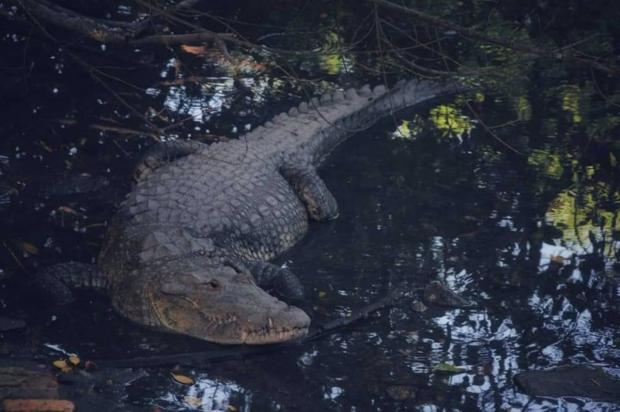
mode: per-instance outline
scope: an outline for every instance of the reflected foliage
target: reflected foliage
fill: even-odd
[[[478,306],[473,309],[430,308],[421,313],[404,304],[355,327],[305,346],[258,358],[215,365],[195,365],[195,384],[183,388],[170,380],[169,371],[157,371],[128,387],[128,402],[141,408],[238,410],[467,410],[552,409],[558,402],[526,397],[511,382],[515,372],[567,363],[596,363],[617,367],[620,361],[620,167],[620,94],[617,74],[604,70],[616,67],[620,40],[618,7],[611,1],[398,1],[457,27],[439,26],[375,2],[208,2],[156,21],[163,33],[188,33],[203,27],[247,42],[150,45],[103,44],[57,27],[44,25],[57,41],[46,36],[15,3],[0,3],[3,26],[0,92],[5,100],[0,130],[0,304],[10,316],[27,319],[26,332],[4,336],[1,351],[25,357],[57,358],[57,354],[42,344],[51,341],[90,360],[204,349],[204,344],[140,329],[115,316],[107,301],[88,296],[63,313],[44,309],[31,285],[39,268],[65,260],[94,261],[110,217],[130,188],[131,169],[146,147],[162,139],[190,138],[208,143],[235,139],[284,110],[323,91],[366,83],[394,83],[402,77],[455,78],[473,86],[471,91],[391,118],[340,146],[321,173],[340,204],[340,219],[313,228],[301,244],[280,260],[303,278],[315,322],[343,315],[383,294],[388,286],[406,280],[413,289],[438,277]],[[57,3],[91,16],[131,22],[175,1],[81,1]],[[566,409],[617,407],[571,399],[563,401]]]
[[[454,136],[460,138],[471,131],[472,127],[471,120],[462,114],[454,107],[447,105],[439,105],[430,110],[430,118],[434,126],[440,131],[443,136]]]

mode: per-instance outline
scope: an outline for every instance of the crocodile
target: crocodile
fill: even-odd
[[[290,269],[269,263],[304,237],[310,221],[325,221],[338,217],[338,203],[316,171],[332,150],[349,136],[370,126],[384,116],[436,97],[462,91],[455,83],[439,83],[415,80],[398,82],[390,91],[384,85],[337,91],[301,103],[237,139],[209,144],[188,140],[173,140],[153,145],[136,167],[134,188],[125,198],[110,224],[95,270],[66,263],[49,271],[55,279],[62,278],[63,286],[48,282],[49,287],[67,293],[62,287],[87,286],[106,290],[116,311],[136,323],[221,344],[268,344],[300,338],[309,331],[310,317],[296,304],[303,296],[303,285]]]

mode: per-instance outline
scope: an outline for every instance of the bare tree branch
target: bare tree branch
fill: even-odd
[[[203,43],[211,41],[229,41],[236,42],[237,39],[232,34],[222,33],[217,33],[209,31],[205,31],[197,33],[180,34],[160,35],[152,35],[141,37],[128,42],[133,45],[156,44],[172,45],[181,44],[188,44]]]
[[[128,43],[133,45],[154,44],[165,44],[163,45],[202,43],[209,41],[214,41],[219,43],[228,41],[248,46],[255,46],[248,42],[241,41],[231,34],[225,33],[217,33],[203,29],[196,33],[160,35],[149,35],[140,37],[149,25],[150,19],[133,22],[126,22],[88,17],[45,0],[16,0],[26,11],[35,17],[71,31],[80,33],[91,39],[104,43]],[[201,0],[184,0],[177,5],[174,9],[190,8]]]
[[[117,43],[124,42],[129,38],[134,38],[146,29],[146,24],[141,21],[132,23],[101,19],[93,18],[82,15],[60,6],[54,4],[45,0],[16,0],[27,12],[31,13],[38,18],[69,30],[80,33],[88,37],[103,43]]]
[[[522,53],[545,57],[555,56],[556,58],[588,66],[600,71],[610,74],[617,74],[620,70],[618,67],[605,65],[592,59],[587,59],[576,56],[568,51],[561,49],[548,49],[535,47],[515,40],[508,39],[487,35],[471,28],[464,27],[446,20],[436,17],[413,8],[403,6],[387,0],[369,0],[372,2],[383,7],[416,17],[419,20],[433,27],[438,27],[456,32],[467,38],[508,48]]]

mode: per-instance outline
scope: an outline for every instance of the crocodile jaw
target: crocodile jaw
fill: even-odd
[[[270,315],[260,322],[241,318],[236,315],[230,315],[223,317],[208,316],[197,311],[179,311],[175,316],[158,314],[157,318],[159,322],[158,328],[170,332],[183,334],[218,344],[234,345],[239,344],[256,345],[280,343],[301,338],[308,333],[310,322],[309,316],[299,308],[288,306],[283,313]]]
[[[310,318],[303,310],[289,305],[269,294],[254,283],[253,279],[243,274],[232,274],[211,269],[205,274],[201,270],[191,273],[163,277],[150,284],[148,293],[142,299],[147,299],[148,315],[142,314],[137,321],[145,323],[144,319],[150,319],[149,324],[161,330],[191,336],[199,339],[221,344],[265,344],[282,342],[299,338],[307,334],[310,324]],[[212,287],[217,283],[217,288]]]
[[[269,312],[257,313],[241,319],[235,315],[222,319],[215,320],[204,313],[203,318],[212,326],[205,331],[197,333],[189,332],[190,336],[221,344],[241,344],[256,345],[280,343],[301,338],[307,334],[310,326],[310,317],[298,307],[288,306],[282,302],[278,301],[278,310]]]
[[[241,329],[239,340],[245,344],[266,344],[283,342],[300,338],[307,335],[310,323],[310,319],[307,314],[300,309],[295,307],[289,306],[283,312],[272,317],[268,317],[266,323],[263,327],[257,328],[246,327]]]

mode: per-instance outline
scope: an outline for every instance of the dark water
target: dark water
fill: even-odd
[[[523,120],[511,128],[498,130],[498,138],[508,139],[516,154],[485,132],[479,121],[462,109],[459,98],[434,102],[355,135],[333,153],[321,173],[340,204],[341,214],[337,221],[312,225],[307,237],[278,261],[299,275],[306,287],[308,303],[317,322],[343,315],[384,295],[392,286],[406,281],[413,290],[438,278],[476,305],[470,309],[436,309],[418,313],[406,301],[355,326],[304,346],[234,361],[182,368],[180,372],[193,377],[196,384],[184,387],[170,379],[170,368],[156,368],[126,387],[69,392],[84,410],[288,410],[423,410],[620,410],[620,406],[581,399],[533,399],[517,390],[512,379],[517,372],[566,364],[598,364],[620,377],[620,331],[618,171],[614,155],[604,144],[588,141],[582,118],[595,121],[606,113],[575,110],[579,94],[566,79],[553,84],[531,83]],[[7,359],[37,359],[47,364],[62,356],[57,347],[86,359],[113,359],[220,348],[187,338],[157,333],[132,325],[113,313],[104,297],[87,295],[65,309],[50,309],[32,288],[32,274],[47,265],[66,260],[94,261],[108,220],[129,186],[128,177],[141,151],[155,140],[147,136],[115,132],[109,126],[144,131],[144,123],[110,95],[109,90],[86,76],[62,50],[33,44],[28,58],[37,63],[29,77],[13,76],[24,95],[7,86],[10,103],[2,114],[0,152],[0,257],[0,304],[4,315],[26,319],[27,329],[4,334],[0,349]],[[169,128],[171,137],[216,138],[238,135],[246,126],[252,127],[303,96],[300,88],[286,83],[282,73],[253,67],[251,73],[231,75],[224,66],[205,64],[198,57],[141,51],[131,56],[152,68],[136,67],[125,76],[143,88],[122,93],[144,113],[156,112],[180,125]],[[475,107],[487,124],[501,124],[514,118],[514,105],[488,93]],[[329,74],[328,83],[365,80],[363,74],[340,73],[328,59],[312,63],[309,72]],[[3,38],[4,51],[17,68],[24,38]],[[198,82],[180,86],[165,82],[179,78],[180,62],[188,72],[202,75]],[[543,86],[564,89],[554,104],[536,91]],[[447,362],[463,369],[448,375],[436,369]]]

